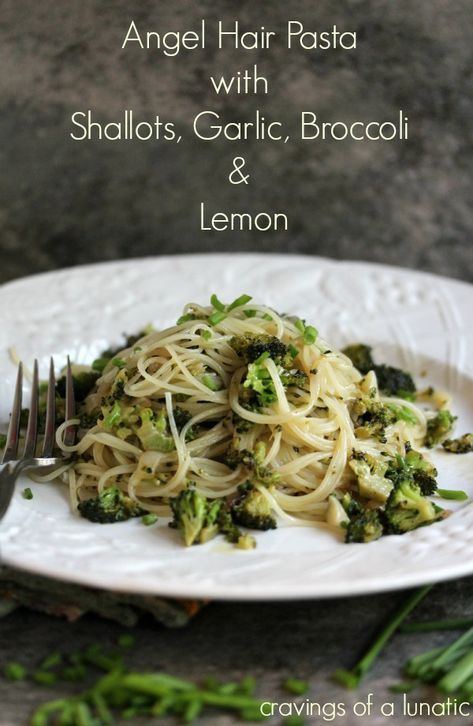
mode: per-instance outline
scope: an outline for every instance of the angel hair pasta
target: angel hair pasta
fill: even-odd
[[[436,492],[435,469],[414,447],[422,446],[434,417],[415,402],[415,387],[410,376],[397,369],[366,362],[371,350],[366,346],[353,346],[344,353],[334,350],[309,323],[255,303],[245,294],[226,306],[214,295],[209,306],[189,303],[175,325],[160,331],[148,331],[119,352],[110,353],[94,365],[102,370],[79,406],[79,443],[68,448],[62,439],[67,422],[58,430],[58,446],[73,459],[60,476],[69,486],[72,506],[93,521],[110,522],[148,513],[171,517],[187,544],[205,542],[219,532],[243,547],[254,546],[254,539],[239,528],[272,529],[279,523],[332,527],[345,533],[346,542],[366,542],[385,533],[402,533],[445,516],[442,510],[426,497]]]

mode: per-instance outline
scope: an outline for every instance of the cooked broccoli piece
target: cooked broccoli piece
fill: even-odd
[[[390,461],[386,476],[396,485],[400,482],[407,480],[412,480],[420,489],[424,496],[431,496],[437,489],[437,480],[436,482],[437,471],[431,462],[430,462],[419,452],[409,448],[405,457],[398,456]]]
[[[396,367],[380,364],[382,365],[375,365],[373,370],[375,371],[379,388],[382,393],[388,396],[396,396],[409,399],[414,399],[416,391],[416,387],[412,377],[410,374]]]
[[[99,377],[99,373],[92,371],[83,371],[73,375],[73,383],[74,395],[76,402],[82,402],[95,386],[95,383]],[[61,398],[65,398],[66,392],[66,376],[62,376],[56,383],[56,392]]]
[[[398,368],[382,364],[376,364],[372,356],[372,347],[362,343],[348,346],[342,351],[352,362],[362,375],[366,375],[369,371],[373,370],[376,375],[379,389],[384,394],[390,396],[397,396],[407,398],[413,398],[416,392],[416,386],[410,374]]]
[[[232,520],[231,514],[225,502],[221,499],[209,500],[194,489],[188,488],[169,501],[173,514],[173,519],[170,526],[179,530],[186,545],[201,544],[205,543],[220,533],[224,534],[228,541],[237,544],[242,536],[241,532]]]
[[[345,493],[340,501],[346,513],[350,519],[355,516],[361,514],[363,510],[359,502],[349,493],[349,492]]]
[[[209,505],[205,496],[201,495],[195,490],[190,488],[182,491],[178,496],[170,499],[170,504],[173,514],[173,520],[169,525],[179,530],[186,545],[189,546],[199,543],[202,530],[206,529],[207,540],[211,538],[210,533],[214,531],[215,519],[215,509],[209,519]],[[218,529],[214,532],[217,533]]]
[[[371,370],[373,370],[375,364],[372,355],[372,348],[365,344],[359,343],[361,344],[353,344],[344,348],[342,351],[352,362],[354,366],[362,375],[366,375]]]
[[[277,337],[263,334],[257,334],[247,333],[247,334],[233,337],[230,341],[230,346],[234,349],[238,356],[242,358],[247,365],[255,362],[264,354],[273,359],[278,364],[285,366],[291,366],[293,359],[288,347]]]
[[[448,439],[444,441],[442,445],[445,450],[451,453],[460,454],[468,453],[473,451],[473,433],[468,433],[456,439]]]
[[[121,369],[117,374],[113,382],[111,389],[111,401],[119,400],[123,398],[125,394],[125,386],[128,381],[128,374],[126,369]]]
[[[240,540],[243,536],[241,531],[233,520],[231,512],[229,508],[226,506],[221,508],[219,515],[219,525],[221,533],[224,535],[227,541],[234,544],[238,544]]]
[[[349,461],[349,465],[357,477],[358,487],[359,493],[362,497],[382,503],[386,502],[390,494],[394,484],[385,476],[388,466],[387,462],[367,454],[357,454]]]
[[[401,534],[415,529],[424,525],[430,524],[440,518],[439,508],[434,506],[422,493],[420,486],[412,479],[406,478],[399,481],[394,487],[388,500],[384,511],[384,515],[386,522],[387,532],[394,534]]]
[[[368,396],[363,396],[356,400],[353,405],[351,414],[355,425],[355,431],[357,438],[376,438],[382,442],[385,442],[385,431],[386,427],[396,422],[397,418],[393,411],[378,400],[373,399]]]
[[[437,471],[433,464],[426,459],[420,452],[410,449],[406,454],[404,461],[408,468],[412,473],[414,480],[421,490],[424,496],[432,495],[437,489]]]
[[[301,388],[305,386],[307,382],[307,378],[306,374],[302,371],[297,369],[292,369],[291,371],[285,371],[280,373],[280,377],[282,382],[285,387],[292,386],[297,386]]]
[[[188,411],[177,405],[173,410],[173,414],[177,429],[180,432],[183,428],[190,420],[192,418],[192,414]],[[198,426],[193,426],[189,428],[186,434],[186,441],[191,441],[197,436],[197,432]]]
[[[136,433],[145,451],[150,451],[168,452],[174,450],[175,446],[173,438],[168,429],[168,421],[166,413],[163,408],[157,415],[149,408],[145,408],[140,411],[141,426],[136,429]]]
[[[243,383],[243,388],[250,389],[255,393],[260,406],[266,406],[277,401],[277,396],[271,375],[264,364],[264,361],[270,356],[264,352],[256,361],[248,365],[248,371],[245,379]]]
[[[263,466],[262,459],[264,458],[258,450],[258,443],[254,452],[245,449],[239,450],[231,448],[227,451],[225,458],[225,462],[230,468],[235,469],[240,465],[245,467],[248,478],[252,484],[259,483],[269,487],[279,481],[279,473],[275,471],[270,467]]]
[[[345,539],[346,543],[367,543],[379,539],[383,534],[383,527],[378,510],[365,510],[351,518],[347,526]]]
[[[125,494],[117,486],[113,486],[105,489],[95,497],[83,501],[79,503],[78,508],[81,516],[93,522],[102,523],[112,523],[125,521],[133,517],[143,516],[146,513],[136,502]]]
[[[240,525],[251,529],[266,530],[277,528],[276,520],[272,514],[271,507],[267,499],[263,493],[253,487],[246,487],[244,492],[233,504],[231,510],[233,521]]]
[[[432,448],[448,437],[448,435],[452,430],[456,417],[452,415],[450,411],[443,409],[433,418],[427,421],[427,430],[424,442],[424,445],[428,448]]]
[[[254,422],[248,420],[243,418],[239,415],[232,411],[232,421],[236,432],[240,433],[244,433],[249,431],[253,429],[255,425]]]
[[[245,550],[252,549],[256,548],[256,541],[254,537],[248,533],[244,533],[246,534],[241,534],[236,543],[237,548]]]

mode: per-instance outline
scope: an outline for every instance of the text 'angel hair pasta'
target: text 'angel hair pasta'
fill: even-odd
[[[101,374],[81,405],[79,443],[69,448],[63,442],[64,425],[58,432],[58,445],[73,456],[73,464],[61,475],[69,483],[72,505],[77,508],[112,489],[130,499],[137,513],[176,514],[175,499],[190,489],[209,505],[215,500],[232,504],[252,489],[277,520],[295,524],[318,525],[349,529],[356,518],[364,533],[352,530],[346,541],[369,541],[383,533],[402,532],[438,518],[439,506],[420,515],[418,502],[400,523],[385,525],[384,510],[404,474],[414,483],[414,469],[428,470],[433,482],[436,473],[426,459],[411,448],[424,442],[430,418],[405,389],[413,386],[411,376],[388,366],[354,365],[352,357],[371,350],[363,345],[347,350],[347,355],[335,350],[322,339],[315,328],[298,318],[280,314],[244,295],[226,306],[214,295],[209,306],[188,303],[176,324],[162,331],[151,331],[128,341],[128,347],[103,362]],[[380,392],[378,380],[394,371],[395,387]],[[254,512],[239,523],[262,522]],[[204,515],[217,526],[217,508]],[[420,497],[426,493],[415,480]]]

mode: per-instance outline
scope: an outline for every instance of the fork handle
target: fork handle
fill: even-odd
[[[3,517],[7,510],[13,495],[16,480],[20,472],[16,470],[16,467],[12,467],[10,464],[6,464],[0,472],[0,519]]]

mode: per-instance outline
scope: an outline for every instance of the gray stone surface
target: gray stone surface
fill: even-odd
[[[79,3],[25,0],[2,0],[0,24],[0,240],[3,280],[30,272],[84,262],[166,252],[211,251],[216,249],[306,252],[343,258],[372,259],[472,279],[473,84],[471,32],[473,13],[472,0],[317,0],[289,0],[266,3],[180,0],[174,3],[84,0]],[[289,52],[280,45],[268,51],[216,53],[213,42],[205,50],[167,59],[158,53],[120,47],[131,17],[142,30],[182,30],[196,27],[201,17],[227,22],[237,18],[248,28],[282,28],[287,19],[299,19],[310,29],[324,29],[334,24],[359,32],[357,52]],[[298,110],[314,110],[324,119],[385,119],[403,108],[410,118],[411,136],[407,143],[292,143],[285,146],[249,141],[241,145],[199,142],[187,132],[195,113],[206,108],[217,110],[226,120],[249,119],[258,106],[270,117],[285,119],[293,129]],[[72,142],[70,113],[90,107],[103,122],[119,119],[124,109],[132,108],[138,118],[148,119],[157,113],[176,122],[185,135],[181,145],[135,142]],[[207,233],[199,231],[198,202],[203,199],[215,210],[279,210],[290,215],[290,230],[276,233],[235,232]],[[218,70],[234,71],[257,62],[273,88],[269,96],[214,96],[208,76]],[[226,182],[233,156],[244,152],[253,181],[247,188]]]
[[[378,726],[389,723],[404,726],[421,726],[433,722],[428,719],[402,716],[402,697],[389,692],[389,686],[401,680],[400,666],[409,656],[453,639],[453,633],[413,635],[398,635],[385,650],[372,673],[357,692],[347,691],[330,682],[330,675],[336,668],[352,665],[385,620],[406,596],[402,593],[323,601],[275,603],[212,603],[186,629],[168,630],[146,622],[135,630],[136,642],[126,659],[136,669],[161,669],[186,678],[201,679],[210,676],[232,680],[250,672],[258,680],[258,694],[265,700],[283,702],[292,699],[280,687],[288,675],[308,679],[312,687],[306,697],[314,702],[345,704],[347,715],[330,721],[338,726]],[[12,659],[33,666],[46,654],[57,649],[68,652],[98,641],[105,647],[113,645],[123,628],[97,618],[87,617],[73,625],[20,609],[0,622],[0,666]],[[33,704],[64,695],[65,686],[46,689],[25,684],[7,684],[0,678],[0,723],[4,726],[21,726],[26,723]],[[437,586],[415,613],[420,620],[472,614],[473,578]],[[358,718],[351,714],[354,703],[366,699],[370,691],[375,698],[372,717]],[[198,724],[210,723],[221,726],[238,723],[231,716],[220,715],[203,719]],[[440,696],[421,688],[409,700],[440,702]],[[449,726],[470,726],[472,718],[444,717],[436,721]],[[394,702],[397,715],[387,719],[379,715],[379,708],[385,702]],[[321,724],[324,720],[315,718],[306,723]],[[281,719],[274,719],[271,724],[281,724]]]
[[[237,7],[226,0],[131,3],[127,2],[2,0],[0,18],[0,282],[42,270],[93,261],[162,253],[226,250],[288,251],[388,262],[472,280],[473,73],[471,35],[473,8],[471,0],[330,0],[263,3],[241,2]],[[360,692],[352,695],[331,685],[328,676],[336,666],[350,665],[401,597],[401,593],[346,600],[275,604],[211,604],[185,631],[170,631],[145,623],[136,630],[137,646],[130,655],[132,666],[162,668],[184,676],[218,675],[229,680],[249,671],[258,676],[260,695],[271,700],[285,700],[279,684],[289,674],[310,678],[313,700],[350,702],[372,691],[378,704],[391,698],[386,686],[398,679],[400,665],[409,654],[447,640],[449,636],[397,636]],[[227,119],[248,118],[257,106],[272,116],[291,121],[294,109],[314,110],[324,117],[382,118],[403,107],[411,120],[411,139],[406,145],[346,144],[272,146],[248,142],[243,148],[199,143],[187,136],[179,147],[135,143],[75,144],[68,138],[70,113],[91,107],[104,122],[114,120],[128,107],[145,119],[159,112],[187,128],[195,113],[207,107],[220,111]],[[359,31],[360,47],[356,54],[318,55],[256,52],[252,57],[275,88],[269,98],[215,98],[209,91],[208,75],[218,67],[236,70],[246,64],[236,53],[218,57],[211,46],[201,55],[188,54],[177,61],[137,52],[120,53],[119,46],[131,17],[148,29],[187,29],[202,17],[243,20],[250,27],[279,27],[287,18],[300,19],[315,29],[337,24]],[[92,616],[73,625],[21,610],[0,621],[0,665],[12,659],[34,664],[55,647],[73,650],[92,640],[111,643],[122,629]],[[268,234],[240,233],[204,234],[198,230],[197,203],[204,198],[217,210],[276,210],[290,213],[291,227],[287,233]],[[0,679],[0,725],[25,725],[32,704],[57,693],[38,687],[11,685]],[[471,614],[472,578],[439,586],[422,607],[419,617]],[[231,157],[244,151],[253,179],[248,189],[226,183]],[[336,719],[334,723],[421,725],[430,720],[403,717],[388,719]],[[441,719],[442,723],[455,726],[469,719]],[[232,719],[219,716],[213,723],[230,724]]]

